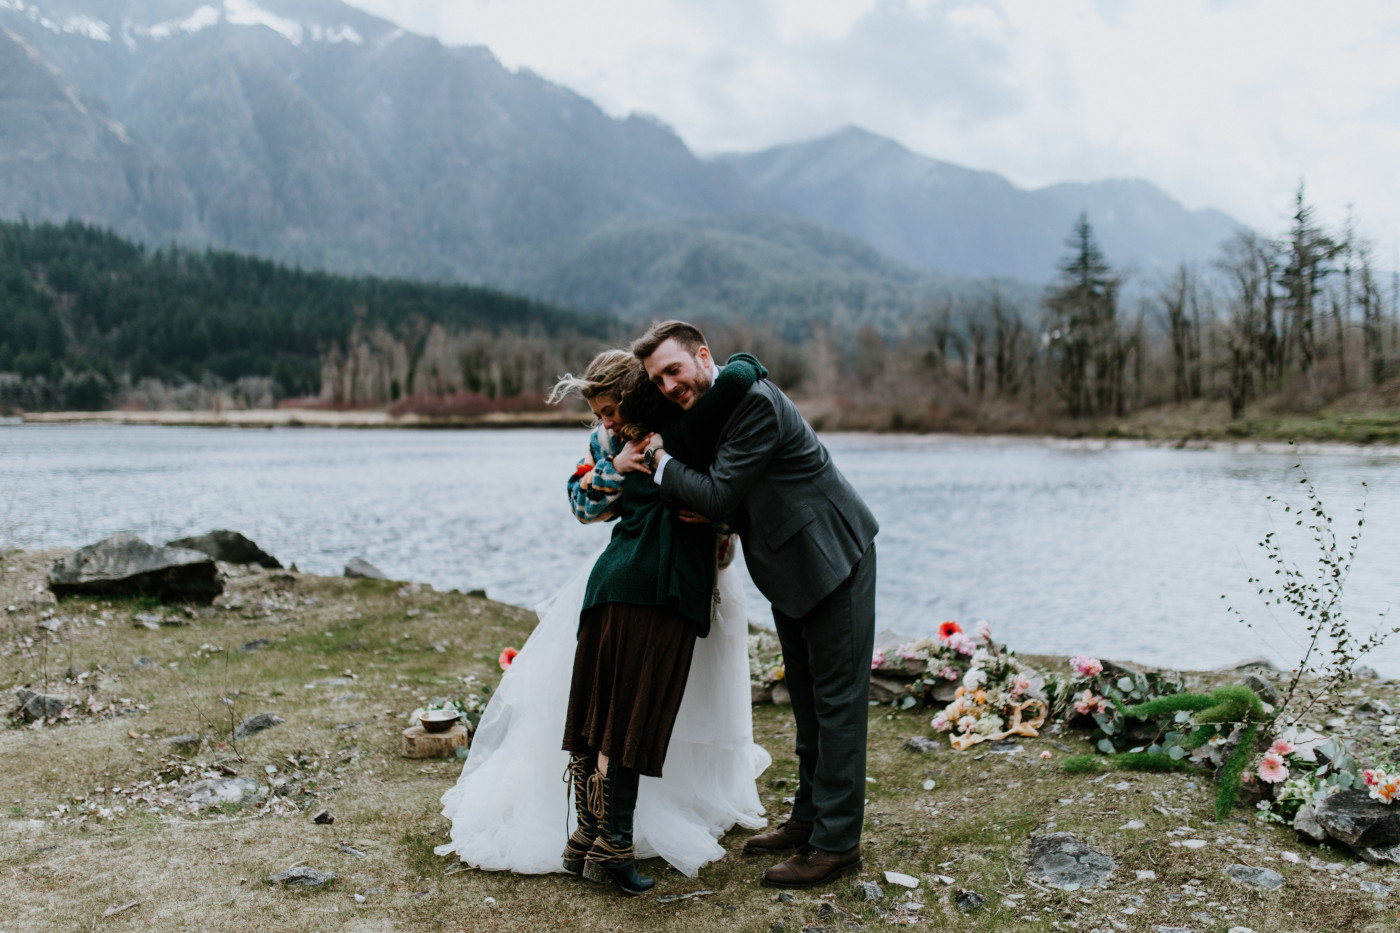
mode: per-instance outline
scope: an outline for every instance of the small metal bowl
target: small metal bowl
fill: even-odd
[[[420,721],[423,727],[427,732],[436,733],[448,731],[459,720],[460,712],[453,710],[432,710],[421,714]]]

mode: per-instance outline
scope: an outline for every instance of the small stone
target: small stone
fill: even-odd
[[[976,891],[968,890],[960,890],[955,899],[956,906],[962,913],[969,913],[983,907],[986,901],[985,897]]]
[[[238,651],[246,653],[257,651],[270,646],[271,642],[265,638],[259,638],[254,640],[250,641],[239,647]]]
[[[353,895],[354,899],[357,904],[364,904],[368,898],[363,894],[357,893]]]
[[[1301,807],[1294,818],[1293,827],[1300,839],[1304,839],[1315,844],[1321,844],[1327,840],[1327,832],[1317,820],[1315,814],[1314,805],[1310,803]]]
[[[1364,893],[1372,894],[1378,898],[1388,898],[1393,892],[1391,888],[1381,883],[1370,881],[1360,881],[1360,890]]]
[[[936,752],[940,747],[940,743],[936,740],[923,736],[911,736],[904,743],[902,747],[906,750],[911,752],[923,754]]]
[[[851,917],[850,913],[830,902],[825,902],[820,907],[817,915],[818,919],[831,919],[835,918],[850,919]]]
[[[102,917],[109,917],[126,911],[137,906],[140,901],[133,900],[120,905],[107,908],[103,913]]]
[[[338,843],[339,850],[343,853],[358,858],[366,858],[368,854],[356,848],[344,843]]]
[[[197,746],[201,743],[202,739],[201,735],[197,733],[192,733],[173,736],[161,740],[161,744],[170,747],[182,747]]]
[[[934,790],[936,786],[936,782],[931,779],[926,779],[922,785],[923,790],[928,791]]]
[[[1269,868],[1256,867],[1239,864],[1232,864],[1226,868],[1227,874],[1236,881],[1249,886],[1263,890],[1275,890],[1283,886],[1284,880],[1281,874]]]
[[[1145,881],[1156,880],[1156,875],[1154,870],[1149,869],[1145,870],[1136,870],[1136,878],[1140,881]]]
[[[140,669],[145,668],[149,668],[155,666],[152,660],[143,656],[137,658],[133,663],[133,667]]]
[[[1353,676],[1359,679],[1363,679],[1374,680],[1379,679],[1379,674],[1375,669],[1367,665],[1357,665],[1353,670]]]
[[[1254,931],[1250,928],[1242,926],[1235,926],[1228,929],[1227,933],[1254,933]]]
[[[778,893],[776,900],[781,903],[792,903],[795,899],[795,895],[787,891],[783,891]]]
[[[24,688],[17,688],[14,692],[20,706],[19,711],[26,722],[33,722],[45,718],[52,719],[62,714],[69,704],[69,699],[45,694]]]
[[[328,825],[334,823],[335,819],[333,815],[326,809],[322,809],[313,816],[312,823],[320,825]]]
[[[321,872],[309,867],[300,866],[273,875],[268,878],[268,883],[280,883],[287,887],[318,887],[335,880],[337,876],[333,873],[327,872]]]
[[[885,899],[885,895],[883,891],[877,883],[870,881],[862,881],[856,883],[855,887],[857,895],[865,902],[873,902]]]
[[[239,804],[250,798],[256,798],[261,790],[256,782],[243,778],[214,778],[199,780],[183,792],[191,804],[201,808],[229,804]]]
[[[884,879],[887,883],[896,884],[912,890],[918,887],[919,881],[916,877],[906,874],[898,872],[886,870],[883,874]]]
[[[1189,839],[1171,843],[1171,845],[1176,846],[1190,850],[1198,850],[1204,848],[1207,844],[1206,840],[1196,839]]]
[[[1242,678],[1241,683],[1255,693],[1262,702],[1276,706],[1278,702],[1278,696],[1277,691],[1273,685],[1259,674],[1250,672]]]
[[[494,897],[486,896],[483,901],[483,905],[488,908],[493,908],[497,905],[497,901]]]
[[[1139,830],[1145,828],[1145,823],[1137,820],[1130,820],[1119,828],[1123,830]]]
[[[282,718],[274,714],[264,712],[245,719],[235,730],[233,736],[235,742],[284,722]]]

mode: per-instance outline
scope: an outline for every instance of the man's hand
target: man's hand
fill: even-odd
[[[682,508],[678,510],[679,519],[683,522],[693,524],[710,524],[711,520],[707,517],[699,513],[689,509]]]
[[[634,441],[628,442],[619,453],[613,457],[613,466],[619,474],[625,474],[632,471],[650,474],[652,471],[646,467],[643,459],[652,435],[648,434]]]

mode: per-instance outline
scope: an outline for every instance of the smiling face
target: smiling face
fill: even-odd
[[[597,395],[587,399],[587,403],[595,415],[608,431],[615,431],[627,422],[620,412],[618,400],[610,395]]]
[[[660,344],[652,354],[643,361],[649,377],[666,398],[683,409],[690,409],[712,385],[710,350],[703,345],[692,355],[684,346],[674,339],[667,339]]]

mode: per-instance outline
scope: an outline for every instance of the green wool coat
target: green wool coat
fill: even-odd
[[[669,608],[694,628],[698,638],[709,633],[716,572],[716,540],[714,527],[680,522],[677,508],[662,501],[660,488],[647,473],[627,473],[617,507],[619,515],[609,544],[592,568],[582,609],[610,603]],[[715,444],[725,421],[753,384],[768,373],[750,354],[736,354],[727,362],[710,389],[690,411],[683,412],[661,430],[666,451],[688,465],[704,470],[713,461]]]

